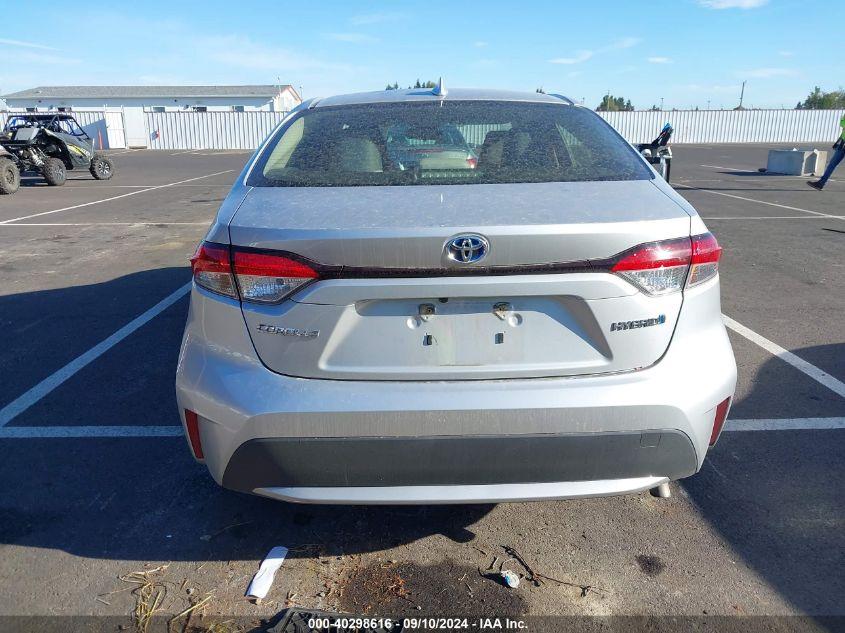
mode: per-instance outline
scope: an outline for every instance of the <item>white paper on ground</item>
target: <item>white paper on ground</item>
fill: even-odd
[[[281,546],[276,546],[271,549],[261,564],[258,571],[254,576],[247,589],[245,597],[260,600],[264,598],[272,585],[275,573],[281,566],[288,552],[288,548]]]

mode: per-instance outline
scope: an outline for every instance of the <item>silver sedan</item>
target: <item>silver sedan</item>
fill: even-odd
[[[718,266],[722,250],[694,209],[657,175],[645,160],[595,113],[556,95],[437,89],[367,93],[311,100],[292,112],[258,149],[234,185],[192,261],[194,284],[176,380],[179,407],[190,449],[222,486],[278,499],[312,503],[467,503],[600,496],[644,491],[696,473],[725,422],[737,379],[734,356],[721,319]],[[474,160],[417,162],[414,169],[401,168],[388,141],[389,130],[453,130]],[[436,135],[419,134],[431,154],[438,150]]]

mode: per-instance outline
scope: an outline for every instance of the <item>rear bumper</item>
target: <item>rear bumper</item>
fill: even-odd
[[[217,482],[227,487],[287,500],[330,503],[452,503],[599,496],[637,491],[696,473],[705,458],[717,404],[735,392],[736,366],[720,314],[716,281],[686,293],[672,343],[663,359],[652,367],[622,374],[564,378],[425,382],[345,381],[293,378],[273,373],[261,364],[250,342],[238,304],[194,290],[177,373],[177,397],[183,417],[185,408],[198,413],[206,465]]]
[[[688,436],[679,431],[653,431],[649,432],[443,437],[263,438],[249,440],[238,447],[227,464],[223,479],[225,487],[247,492],[262,488],[343,488],[441,486],[479,486],[503,484],[577,482],[607,479],[635,479],[653,476],[656,472],[672,480],[685,477],[697,471],[696,453]]]

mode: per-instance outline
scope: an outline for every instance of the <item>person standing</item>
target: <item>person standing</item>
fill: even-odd
[[[824,173],[820,179],[816,181],[808,181],[806,185],[818,190],[822,190],[835,169],[845,157],[845,114],[839,123],[843,131],[833,146],[834,152],[826,168]]]

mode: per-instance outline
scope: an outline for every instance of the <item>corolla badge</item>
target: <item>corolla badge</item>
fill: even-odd
[[[467,264],[479,261],[485,257],[489,250],[489,242],[483,236],[475,234],[463,234],[450,239],[445,246],[446,254],[449,259],[456,262]]]
[[[295,328],[283,327],[265,324],[258,324],[257,330],[268,333],[277,335],[297,337],[311,339],[319,336],[319,330],[310,330]]]

